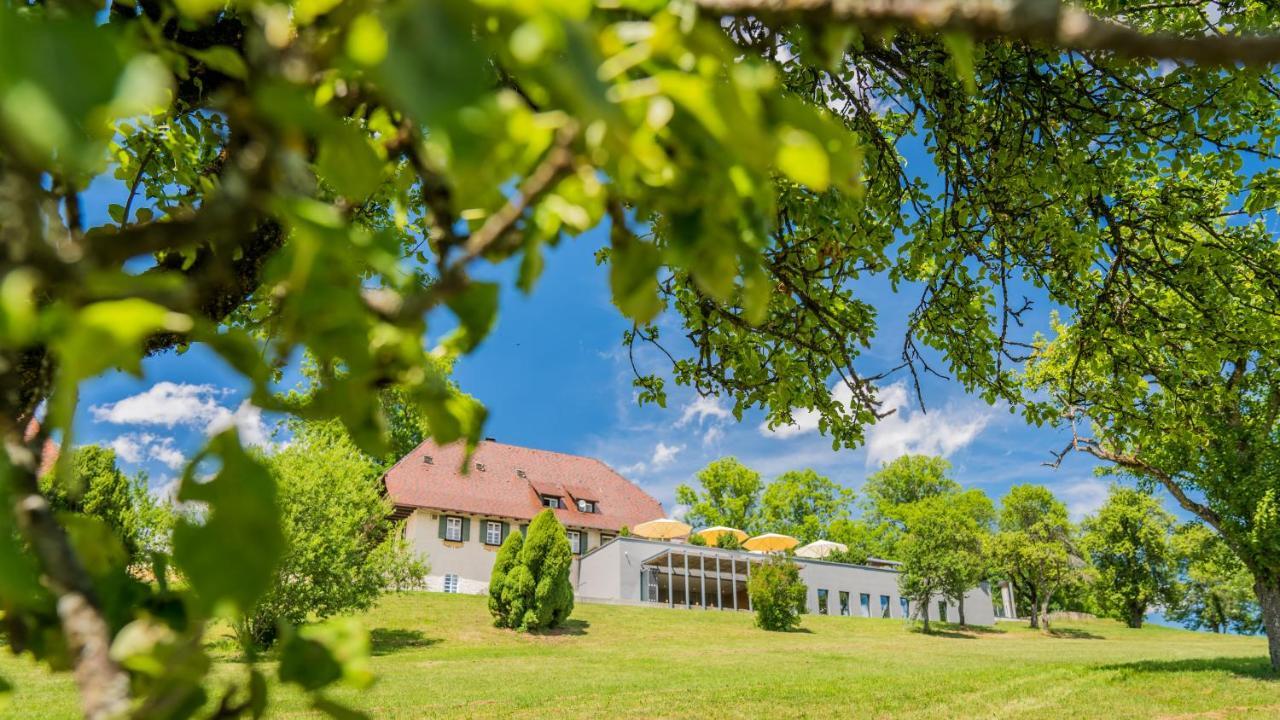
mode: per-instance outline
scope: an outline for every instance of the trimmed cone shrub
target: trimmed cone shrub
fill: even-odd
[[[530,524],[527,533],[515,554],[515,561],[502,569],[503,576],[499,591],[497,580],[502,553],[508,549],[505,542],[497,559],[490,589],[490,606],[495,614],[495,624],[524,631],[553,628],[563,624],[573,610],[573,593],[570,577],[572,554],[564,528],[550,510],[543,510]]]
[[[489,609],[494,618],[494,624],[498,627],[510,627],[510,603],[504,595],[507,578],[511,571],[516,567],[523,544],[523,534],[517,530],[511,532],[504,541],[497,554],[489,585]]]
[[[801,579],[799,566],[784,556],[776,555],[754,569],[747,587],[756,615],[756,624],[763,629],[773,631],[787,631],[798,627],[800,616],[805,611],[807,588]]]

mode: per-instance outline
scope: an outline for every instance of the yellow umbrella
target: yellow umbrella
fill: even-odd
[[[666,540],[687,536],[693,528],[689,525],[671,518],[661,518],[641,523],[631,528],[632,534],[642,538]]]
[[[709,546],[718,546],[720,542],[720,538],[725,535],[734,535],[740,544],[749,537],[747,533],[741,530],[725,526],[716,526],[700,530],[697,534],[706,540]]]
[[[800,543],[797,539],[790,536],[774,533],[765,533],[751,538],[743,543],[743,547],[754,552],[767,552],[784,551],[795,547]]]

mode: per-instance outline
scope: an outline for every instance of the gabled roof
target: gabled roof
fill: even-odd
[[[656,499],[597,459],[522,447],[486,440],[478,445],[464,473],[461,466],[466,450],[460,442],[441,447],[430,440],[421,444],[387,471],[384,480],[390,498],[397,507],[416,507],[525,520],[529,520],[543,510],[540,493],[560,496],[566,507],[554,511],[563,525],[614,531],[663,516],[662,506]],[[580,513],[575,503],[580,499],[597,503],[597,513]]]

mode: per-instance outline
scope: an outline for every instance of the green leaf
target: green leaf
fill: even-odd
[[[218,45],[202,50],[188,50],[188,54],[212,69],[230,77],[243,80],[248,76],[248,70],[243,58],[238,51],[228,46],[222,45]]]
[[[956,76],[970,95],[977,93],[976,74],[974,66],[974,58],[975,46],[972,38],[968,33],[955,32],[941,35],[943,42],[951,56]]]
[[[183,571],[201,605],[206,611],[233,617],[250,609],[274,579],[276,564],[286,544],[280,527],[275,484],[262,464],[242,449],[237,433],[231,429],[212,438],[204,451],[195,458],[184,475],[178,494],[179,501],[207,503],[208,510],[202,522],[184,517],[177,522],[173,532],[173,554],[175,565]],[[220,458],[221,467],[214,480],[202,482],[195,478],[195,468],[210,455]]]
[[[460,343],[463,352],[470,352],[488,335],[495,323],[499,297],[499,287],[496,283],[480,282],[472,282],[460,293],[447,300],[447,305],[459,319],[462,336]]]
[[[640,323],[648,322],[661,312],[663,305],[658,293],[657,272],[661,264],[661,254],[658,248],[652,244],[641,241],[625,230],[615,228],[610,256],[610,284],[614,302],[624,314]]]
[[[777,150],[776,163],[779,170],[791,180],[818,192],[826,190],[830,182],[830,163],[826,152],[816,137],[808,132],[787,125],[778,132],[779,146]]]
[[[339,681],[362,690],[372,684],[374,677],[368,666],[370,650],[369,635],[357,619],[346,617],[329,619],[323,623],[303,626],[295,632],[287,633],[281,652],[279,674],[281,681],[296,684],[308,691],[314,691]]]
[[[375,191],[381,183],[383,163],[368,142],[363,132],[350,125],[343,125],[323,135],[317,159],[317,168],[321,176],[343,196],[355,202],[362,201]]]

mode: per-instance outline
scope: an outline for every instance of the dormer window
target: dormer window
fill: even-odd
[[[584,513],[597,513],[597,506],[595,501],[586,500],[584,499],[578,499],[576,502],[578,511]]]
[[[541,497],[542,505],[545,507],[555,509],[560,509],[564,507],[561,498],[557,496],[544,494],[539,497]]]

